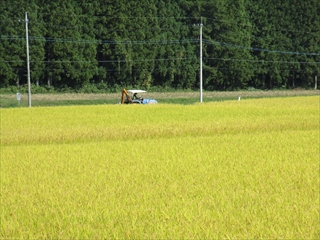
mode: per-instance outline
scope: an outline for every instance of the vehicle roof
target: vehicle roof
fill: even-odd
[[[135,94],[133,93],[143,93],[147,91],[143,90],[127,90],[127,92]]]

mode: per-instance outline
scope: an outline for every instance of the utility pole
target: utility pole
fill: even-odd
[[[29,50],[29,45],[28,28],[28,15],[26,11],[25,15],[25,19],[26,33],[26,41],[27,57],[27,70],[28,86],[28,106],[31,107],[31,88],[30,71],[30,67]]]
[[[203,24],[202,22],[202,18],[201,16],[200,31],[200,103],[204,102],[203,101],[202,90],[203,86],[202,71],[202,28]]]
[[[29,45],[28,28],[28,24],[29,20],[28,19],[28,15],[26,11],[25,16],[25,20],[17,20],[20,22],[25,22],[26,34],[26,40],[27,58],[27,70],[28,88],[28,106],[31,107],[31,88],[30,71],[30,67],[29,50]]]

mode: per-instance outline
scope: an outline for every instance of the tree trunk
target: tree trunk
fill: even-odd
[[[49,76],[47,80],[47,86],[50,87],[51,87],[52,83],[52,76]]]
[[[16,74],[17,76],[16,81],[16,85],[18,89],[20,87],[20,83],[19,74],[18,75],[19,71],[17,71]]]
[[[295,74],[293,74],[293,78],[292,87],[294,90],[295,86]]]

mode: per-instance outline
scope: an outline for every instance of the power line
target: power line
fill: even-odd
[[[221,42],[204,40],[204,41],[206,44],[217,45],[234,48],[243,49],[254,51],[267,52],[278,53],[282,54],[301,55],[316,56],[320,56],[320,53],[299,52],[288,51],[278,50],[273,50],[261,48],[253,47],[243,46]]]
[[[80,60],[76,61],[66,60],[36,61],[30,61],[30,63],[49,63],[53,64],[60,63],[117,63],[121,62],[122,63],[131,62],[135,63],[136,62],[145,62],[162,61],[193,60],[196,58],[156,58],[154,59],[135,59],[137,60],[131,59],[122,59],[106,60],[94,61]],[[244,62],[257,63],[270,63],[291,64],[320,64],[320,62],[309,62],[303,61],[305,62],[295,61],[282,61],[260,60],[244,59],[222,58],[213,58],[203,57],[203,60],[207,60],[228,61]],[[25,63],[25,61],[12,61],[0,60],[0,62],[15,63]]]
[[[194,39],[168,40],[96,40],[76,39],[58,38],[46,37],[31,37],[28,39],[35,41],[56,42],[69,43],[90,44],[171,44],[190,43],[199,42],[199,40],[198,39]],[[22,36],[2,36],[1,35],[0,40],[4,39],[7,40],[23,40]]]
[[[197,39],[193,39],[171,40],[116,40],[96,40],[74,39],[53,38],[49,37],[30,37],[30,40],[38,41],[55,42],[69,43],[88,44],[128,44],[132,45],[143,44],[147,44],[151,45],[158,44],[180,44],[193,43],[197,43],[200,41]],[[239,45],[221,42],[215,41],[203,40],[203,42],[209,45],[218,45],[224,47],[229,47],[233,48],[244,49],[254,51],[267,52],[283,54],[298,55],[316,56],[320,56],[320,53],[300,52],[289,51],[279,50],[272,50],[263,48],[243,46]],[[23,36],[0,36],[0,40],[4,39],[11,40],[23,40]]]
[[[169,61],[186,60],[190,60],[195,58],[155,58],[153,59],[141,59],[139,60],[121,59],[107,60],[93,61],[79,60],[77,61],[61,60],[41,61],[29,61],[32,63],[53,63],[51,64],[58,63],[100,63],[109,63],[128,62],[143,62],[162,61]],[[0,62],[17,63],[25,63],[25,61],[6,61],[0,60]]]
[[[228,58],[230,59],[222,58],[205,58],[203,59],[211,60],[228,61],[248,62],[250,62],[257,63],[255,62],[262,63],[273,63],[290,64],[320,64],[320,62],[308,62],[290,61],[277,61],[263,60],[259,60],[241,59],[236,59]]]
[[[112,32],[129,32],[133,30],[144,30],[142,31],[151,30],[149,31],[156,30],[175,30],[181,28],[188,28],[189,26],[189,24],[184,24],[182,25],[169,28],[168,27],[164,28],[160,27],[152,27],[148,26],[147,28],[138,28],[120,29],[113,29]],[[101,31],[101,28],[92,27],[82,27],[74,26],[59,25],[51,23],[45,23],[43,24],[39,23],[47,27],[51,27],[55,29],[57,28],[66,29],[77,30],[81,29],[87,31],[93,31],[91,30],[97,31]],[[100,26],[105,27],[103,28],[107,29],[107,27],[103,25]]]
[[[204,19],[206,19],[210,20],[214,22],[227,23],[233,26],[245,26],[253,28],[255,28],[259,29],[260,32],[268,31],[283,32],[290,32],[307,34],[308,33],[320,33],[320,31],[302,31],[285,28],[271,28],[265,29],[261,28],[257,28],[257,24],[253,23],[245,23],[235,22],[224,20],[217,19],[208,17],[204,17]],[[247,20],[250,21],[250,19]]]
[[[144,69],[138,68],[133,68],[123,69],[122,67],[121,71],[138,71],[142,72],[143,71],[157,72],[161,72],[164,70],[161,68],[148,68]],[[43,71],[47,72],[54,71],[66,71],[66,68],[48,68],[42,67],[44,68],[35,68],[32,70],[37,71]],[[75,69],[69,70],[72,72],[83,72],[88,71],[97,72],[101,66],[97,68],[87,68]],[[212,67],[216,70],[236,70],[241,71],[244,69],[241,67]],[[293,72],[306,72],[309,70],[301,69],[281,69],[282,71]],[[174,67],[176,68],[171,67],[167,67],[166,70],[176,70],[183,71],[188,70],[184,67]],[[119,72],[119,69],[105,68],[103,68],[104,71],[109,72]],[[15,67],[11,69],[18,70],[25,70],[25,68],[21,68]],[[203,69],[206,70],[206,68]]]
[[[231,25],[232,26],[246,26],[252,28],[256,28],[263,32],[264,31],[272,31],[291,32],[307,34],[308,33],[319,33],[320,31],[304,31],[292,29],[284,28],[271,28],[267,29],[257,28],[257,24],[249,22],[249,23],[240,22],[234,21],[223,20],[215,18],[209,17],[203,17],[204,21],[207,22],[208,20],[212,22],[226,23]],[[150,16],[148,17],[144,16],[140,17],[120,16],[106,16],[104,15],[100,16],[94,15],[96,16],[90,16],[91,18],[95,18],[100,19],[98,18],[113,19],[167,19],[184,20],[188,20],[193,19],[191,20],[199,21],[201,17],[200,16],[198,17],[194,16],[192,17],[188,16],[184,17],[177,17],[173,16],[169,17],[165,16],[164,17],[158,16]],[[44,21],[36,21],[39,19],[36,19],[31,22],[36,23],[37,23],[41,25],[58,27],[70,29],[79,29],[78,27],[70,26],[70,27],[63,25],[57,25],[53,23]],[[16,19],[6,18],[8,19],[0,20],[0,22],[9,22],[13,23],[16,22]],[[75,16],[88,18],[88,16],[84,14],[72,14]],[[70,15],[62,14],[57,14],[56,12],[55,16],[61,16],[70,17]],[[80,27],[80,29],[88,29],[92,30],[92,28],[86,28]],[[178,22],[178,23],[182,24],[181,23],[185,25],[185,22]],[[246,20],[251,21],[249,18]],[[94,29],[99,30],[99,29],[94,28]],[[121,30],[116,30],[119,31],[123,31]]]

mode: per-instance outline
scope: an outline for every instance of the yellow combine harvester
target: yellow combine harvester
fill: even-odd
[[[144,90],[129,90],[123,89],[122,92],[121,100],[121,104],[152,104],[159,103],[154,99],[144,98],[139,94],[147,92]]]

